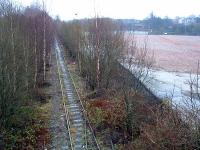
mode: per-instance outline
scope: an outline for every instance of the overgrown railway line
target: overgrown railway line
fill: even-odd
[[[75,150],[80,150],[84,149],[89,150],[100,150],[100,148],[93,131],[87,118],[86,112],[81,101],[77,91],[70,73],[68,70],[64,60],[65,60],[64,56],[62,53],[61,48],[57,40],[55,42],[55,49],[57,64],[57,71],[59,76],[60,86],[65,114],[66,126],[68,133],[69,138],[67,139],[69,144],[68,145],[68,149]]]

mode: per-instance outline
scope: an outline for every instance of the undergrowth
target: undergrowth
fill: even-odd
[[[49,136],[48,126],[49,114],[51,106],[50,103],[40,104],[42,103],[36,102],[32,102],[31,106],[30,104],[25,106],[18,107],[14,112],[8,119],[7,117],[7,122],[6,126],[1,127],[1,133],[2,139],[0,140],[1,144],[0,145],[0,149],[20,150],[29,149],[29,150],[34,149],[44,149],[45,145],[49,142],[50,137]]]

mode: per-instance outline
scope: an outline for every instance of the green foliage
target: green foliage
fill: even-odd
[[[8,126],[7,124],[6,128],[24,128],[26,125],[31,124],[32,124],[32,123],[35,118],[35,111],[34,107],[27,106],[23,106],[19,108],[8,118]]]
[[[48,104],[44,104],[40,106],[37,106],[41,104],[35,104],[32,106],[22,106],[18,108],[16,108],[15,113],[8,118],[7,122],[7,126],[6,126],[1,129],[3,137],[3,140],[5,144],[5,149],[35,149],[38,143],[38,136],[43,136],[45,135],[41,135],[43,129],[45,131],[48,125],[44,123],[49,119],[49,113],[50,105]],[[45,140],[49,140],[47,139],[42,139]],[[40,135],[37,134],[39,133]],[[48,138],[50,137],[45,137]]]
[[[36,144],[35,133],[35,132],[32,127],[28,127],[28,129],[26,126],[26,128],[12,132],[10,132],[5,135],[3,136],[5,136],[6,146],[5,148],[8,149],[23,149],[31,146],[33,150],[33,147],[32,146]]]
[[[4,130],[3,134],[4,140],[6,144],[6,149],[23,149],[30,145],[35,145],[36,141],[35,134],[36,129],[33,126],[33,121],[36,120],[35,110],[33,107],[27,106],[22,106],[15,110],[15,113],[10,116],[9,117],[7,120],[7,126],[6,126],[2,129]]]

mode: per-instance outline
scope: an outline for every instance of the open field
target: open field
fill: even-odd
[[[197,67],[197,63],[200,58],[200,37],[198,36],[186,36],[166,35],[147,35],[149,36],[143,35],[135,35],[135,38],[139,47],[143,47],[145,38],[147,38],[147,47],[152,51],[150,52],[154,52],[156,62],[155,67],[161,69],[163,69],[167,71],[190,72],[195,72]]]
[[[185,100],[189,99],[188,94],[190,91],[190,87],[188,84],[190,77],[195,78],[195,74],[197,70],[197,64],[200,59],[200,36],[187,36],[165,35],[135,35],[134,37],[137,43],[137,47],[144,47],[144,41],[147,40],[147,46],[150,51],[150,53],[154,53],[156,64],[155,62],[155,67],[151,70],[152,74],[151,73],[152,78],[151,82],[145,83],[147,87],[149,87],[153,93],[159,97],[163,98],[167,97],[172,98],[172,102],[177,105],[181,106],[185,106]],[[191,76],[190,76],[189,72],[192,72]]]

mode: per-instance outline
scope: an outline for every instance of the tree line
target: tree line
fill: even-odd
[[[156,16],[152,13],[151,13],[149,17],[143,20],[142,23],[144,24],[144,28],[149,31],[149,34],[166,34],[164,33],[175,35],[200,35],[200,17],[196,16],[191,16],[183,18],[178,17],[175,19],[171,19],[167,17],[163,18]]]
[[[46,70],[48,69],[50,56],[50,51],[51,51],[54,38],[53,23],[52,19],[44,9],[38,5],[34,5],[30,7],[24,8],[15,4],[11,1],[7,1],[1,0],[0,3],[0,131],[0,135],[4,139],[0,139],[1,146],[2,142],[9,148],[15,148],[13,149],[24,148],[21,144],[24,144],[22,138],[26,132],[28,127],[33,124],[34,107],[34,103],[38,100],[38,89],[46,80]],[[19,137],[22,137],[21,142]],[[19,138],[18,140],[14,138]]]
[[[159,34],[182,35],[196,35],[194,36],[200,35],[200,16],[196,16],[192,15],[188,17],[177,17],[174,19],[172,19],[166,16],[167,17],[162,18],[151,13],[149,16],[142,20],[130,19],[113,19],[115,22],[122,26],[122,30],[129,31],[145,31],[149,33],[149,34],[153,34],[155,35]]]

